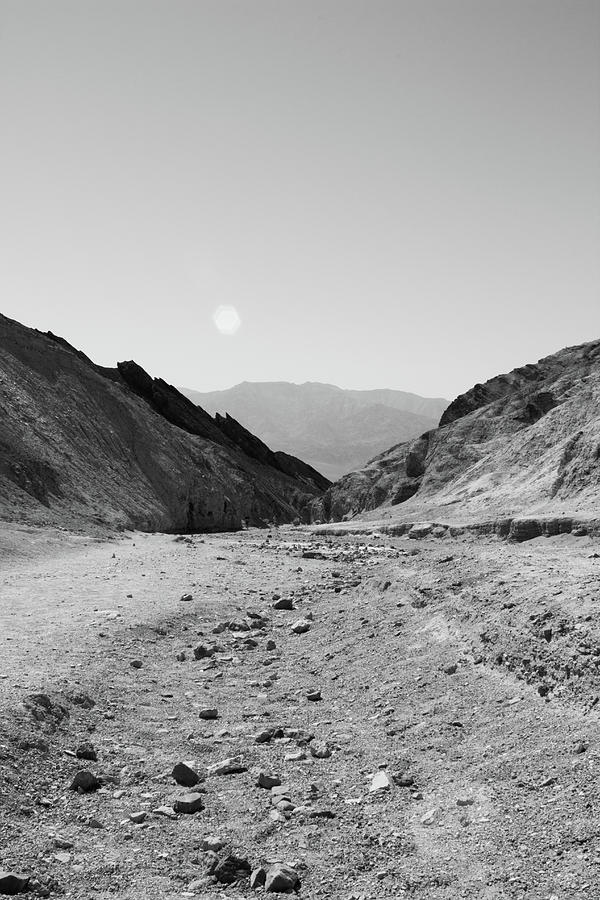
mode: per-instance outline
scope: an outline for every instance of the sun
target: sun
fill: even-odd
[[[228,305],[220,305],[214,312],[212,317],[215,326],[220,333],[226,335],[233,335],[237,332],[241,325],[241,319],[235,307]]]

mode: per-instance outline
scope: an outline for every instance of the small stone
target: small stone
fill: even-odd
[[[170,806],[165,805],[161,805],[153,810],[154,814],[174,819],[177,815],[174,808]]]
[[[213,720],[218,718],[218,712],[216,708],[206,708],[199,711],[199,718],[205,720]]]
[[[307,759],[307,754],[302,750],[298,750],[285,754],[284,761],[295,762],[299,762]]]
[[[94,761],[97,761],[97,753],[94,747],[91,742],[83,742],[77,747],[75,756],[79,759],[82,759]]]
[[[288,892],[294,890],[299,882],[299,878],[295,870],[288,866],[281,864],[277,864],[269,869],[266,875],[265,884],[265,892]]]
[[[316,758],[323,759],[328,758],[332,755],[332,751],[325,741],[318,741],[310,744],[310,751],[312,756]]]
[[[59,835],[57,835],[54,840],[54,845],[57,849],[68,850],[74,848],[74,843],[71,841]]]
[[[210,647],[201,644],[195,647],[193,651],[195,660],[198,660],[206,658],[211,657],[215,654],[214,648]]]
[[[193,598],[192,594],[188,593],[181,595],[180,600],[182,602],[189,602],[193,600]]]
[[[142,824],[147,817],[147,813],[144,811],[139,811],[130,814],[129,819],[135,824]]]
[[[176,656],[176,660],[179,662],[185,662],[186,660],[186,656],[185,652],[181,651]]]
[[[392,783],[384,770],[379,770],[371,779],[371,783],[369,789],[370,792],[375,792],[387,790],[391,788]]]
[[[214,835],[203,838],[200,845],[202,850],[210,852],[217,853],[225,846],[226,842],[220,838]]]
[[[209,870],[209,874],[213,876],[217,881],[223,884],[231,884],[247,876],[251,873],[251,866],[247,859],[236,856],[232,854],[228,854],[214,861]]]
[[[291,631],[296,634],[303,634],[309,631],[311,627],[311,622],[305,618],[296,621],[291,627]]]
[[[319,690],[314,690],[307,693],[307,698],[309,701],[316,702],[322,700],[321,691]]]
[[[210,765],[207,768],[207,774],[210,776],[222,776],[226,775],[239,774],[247,771],[247,767],[242,762],[240,757],[231,757]]]
[[[84,793],[92,792],[97,790],[101,786],[101,782],[94,774],[87,770],[81,770],[76,773],[70,786],[70,790],[77,790]]]
[[[288,598],[280,598],[276,600],[273,604],[273,608],[277,610],[291,610],[295,609],[293,602],[291,598],[287,597]]]
[[[198,793],[189,793],[176,798],[173,804],[174,813],[192,814],[201,811],[204,807],[202,795]]]
[[[436,816],[436,809],[432,809],[421,818],[421,824],[428,826],[433,824],[435,820]]]
[[[273,736],[274,730],[272,729],[265,729],[257,734],[253,740],[257,743],[266,743],[270,742]]]
[[[470,806],[474,804],[474,800],[472,798],[460,797],[461,798],[457,798],[456,802],[457,806],[462,807]]]
[[[0,894],[13,895],[27,890],[29,883],[29,877],[23,874],[5,870],[0,870]]]
[[[200,777],[197,772],[184,762],[179,762],[174,767],[172,771],[172,776],[177,783],[186,787],[193,787],[201,781]]]
[[[135,660],[130,661],[130,666],[135,669],[139,669],[143,666],[143,662],[139,659],[135,659]]]
[[[450,665],[445,667],[444,670],[445,674],[449,675],[453,675],[456,674],[458,668],[457,664],[452,664]]]
[[[273,788],[281,785],[282,783],[281,779],[279,776],[266,773],[263,771],[261,771],[258,776],[257,783],[260,787],[271,790]]]
[[[259,887],[264,885],[266,880],[266,869],[260,867],[253,870],[250,876],[250,888],[255,890]]]
[[[270,639],[267,642],[266,646],[266,650],[268,651],[272,651],[276,649],[276,644],[274,640]]]

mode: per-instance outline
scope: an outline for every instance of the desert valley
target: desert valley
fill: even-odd
[[[308,460],[292,445],[270,445],[267,431],[255,434],[241,407],[205,408],[131,360],[111,369],[98,366],[64,339],[0,318],[0,894],[74,898],[244,898],[291,893],[301,898],[447,900],[571,900],[600,897],[600,822],[597,800],[600,756],[600,340],[572,347],[478,385],[448,403],[402,409],[415,429],[334,482],[313,465],[320,452],[336,460],[335,444],[322,441]],[[345,397],[351,411],[330,440],[352,424],[397,421],[379,395],[368,408],[364,398]],[[305,395],[279,385],[282,407],[309,403]],[[258,389],[239,386],[253,398],[258,418]]]

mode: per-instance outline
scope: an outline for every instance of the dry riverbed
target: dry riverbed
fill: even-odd
[[[598,806],[600,686],[600,541],[568,535],[513,545],[490,538],[457,537],[319,536],[297,527],[193,537],[136,534],[114,541],[3,526],[0,537],[0,869],[25,876],[22,884],[0,879],[0,887],[22,886],[31,896],[156,898],[260,897],[268,885],[289,884],[301,898],[394,898],[505,900],[570,900],[600,897],[600,815]],[[180,761],[199,776],[196,785],[179,786],[171,773]],[[90,791],[71,787],[82,769],[97,778]]]

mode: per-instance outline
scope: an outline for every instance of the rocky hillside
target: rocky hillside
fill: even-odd
[[[212,414],[229,413],[260,437],[270,446],[300,457],[333,480],[364,465],[366,461],[392,444],[408,440],[437,425],[440,417],[448,404],[447,400],[426,398],[406,392],[390,390],[354,391],[341,389],[332,385],[309,382],[299,385],[286,382],[242,383],[228,390],[205,393],[183,388],[181,392]]]
[[[93,525],[151,530],[189,531],[235,529],[244,523],[287,522],[306,514],[307,504],[327,488],[330,482],[309,466],[284,454],[276,454],[233,419],[214,419],[161,379],[154,379],[132,361],[120,363],[116,369],[101,368],[53,333],[43,334],[0,315],[0,518],[9,521],[76,527]]]
[[[414,441],[398,444],[371,460],[365,467],[338,481],[316,505],[316,517],[336,521],[376,508],[383,516],[408,520],[434,514],[443,519],[485,518],[529,512],[561,514],[577,511],[596,515],[600,484],[600,340],[570,348],[477,385],[453,401],[442,416],[439,427],[426,432]]]

